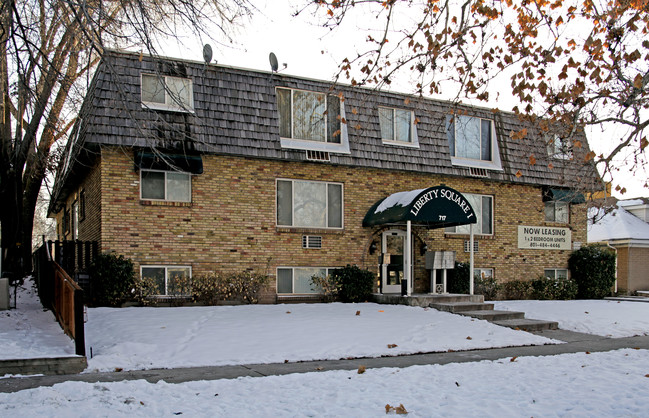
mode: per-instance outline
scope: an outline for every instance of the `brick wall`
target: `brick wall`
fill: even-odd
[[[65,210],[70,210],[74,202],[78,202],[80,211],[78,223],[78,235],[77,239],[84,241],[100,241],[101,235],[101,179],[100,160],[98,160],[83,179],[80,185],[67,198],[65,204],[65,209],[56,214],[58,238],[62,240],[72,240],[72,227],[67,232],[62,229],[63,219]],[[85,210],[83,210],[82,200],[85,200]],[[80,199],[83,192],[84,199]]]
[[[518,225],[545,226],[567,226],[563,224],[544,223],[544,208],[540,188],[492,182],[471,178],[453,178],[415,173],[339,166],[317,163],[290,162],[211,155],[203,156],[204,174],[192,177],[192,200],[191,204],[139,201],[140,176],[134,169],[132,151],[106,147],[102,151],[100,167],[102,193],[99,208],[103,251],[114,251],[133,259],[139,272],[139,265],[190,265],[194,275],[217,271],[236,271],[254,269],[274,275],[278,266],[303,266],[326,267],[354,264],[377,272],[378,252],[370,256],[368,249],[373,240],[380,247],[380,234],[385,228],[362,228],[362,221],[368,209],[378,200],[392,193],[444,184],[463,193],[494,195],[494,236],[478,237],[480,250],[475,255],[475,267],[492,268],[499,281],[540,277],[544,268],[566,268],[570,251],[518,249],[517,241]],[[275,183],[277,178],[312,180],[340,182],[344,184],[344,230],[284,228],[275,227]],[[459,261],[469,262],[469,253],[463,253],[464,241],[469,237],[444,233],[444,229],[430,230],[415,226],[416,292],[428,290],[428,273],[424,268],[424,257],[420,256],[420,248],[424,240],[429,250],[456,250]],[[586,205],[572,206],[570,226],[573,242],[586,242]],[[322,235],[322,249],[302,249],[301,239],[303,234]],[[273,283],[270,294],[275,292]]]
[[[617,263],[617,284],[618,292],[624,294],[629,291],[629,247],[616,247]]]
[[[629,292],[634,292],[639,290],[644,291],[649,290],[649,248],[637,247],[629,247],[628,268],[628,288]]]

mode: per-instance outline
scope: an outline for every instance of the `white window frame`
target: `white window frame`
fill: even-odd
[[[405,146],[406,147],[419,148],[418,136],[417,134],[414,111],[410,110],[383,106],[378,106],[379,124],[379,130],[381,134],[382,143],[389,145]],[[396,135],[397,129],[397,111],[404,111],[410,113],[410,136],[409,141],[404,141],[393,138],[391,139],[387,138],[383,138],[383,132],[381,128],[381,110],[392,110],[392,118],[393,124],[392,128],[393,136]]]
[[[141,96],[142,108],[171,111],[179,112],[194,113],[193,83],[191,78],[160,75],[149,73],[141,73],[141,81],[140,85],[141,89]],[[162,103],[147,101],[143,98],[143,81],[144,77],[153,77],[164,82],[165,103]],[[172,80],[170,79],[181,80],[187,83],[188,97],[188,103],[185,105],[181,103],[171,95],[168,86],[168,80]]]
[[[325,229],[340,230],[344,229],[344,217],[345,207],[344,198],[345,194],[344,189],[344,184],[339,182],[332,182],[308,180],[294,179],[278,178],[276,181],[275,206],[275,214],[276,226],[279,228],[294,228],[317,229]],[[328,194],[327,192],[325,207],[325,222],[326,226],[305,226],[295,225],[295,188],[294,186],[295,182],[320,183],[328,185],[339,185],[341,188],[341,227],[329,227],[329,203]],[[292,195],[291,198],[292,212],[291,221],[291,225],[279,224],[278,197],[278,183],[281,181],[292,183],[291,190]],[[328,187],[324,189],[328,191]]]
[[[447,129],[450,129],[452,124],[453,134],[453,150],[457,150],[457,139],[458,135],[456,119],[460,117],[465,117],[473,119],[477,119],[481,122],[485,120],[490,122],[491,132],[491,142],[490,146],[491,160],[474,159],[465,157],[459,157],[451,154],[451,163],[458,166],[480,168],[491,170],[502,171],[502,166],[494,120],[475,116],[463,115],[451,115],[450,119],[447,123]],[[480,132],[482,132],[482,123],[480,123]],[[449,150],[451,149],[451,145],[449,142]]]
[[[279,295],[318,295],[322,294],[321,292],[313,291],[306,293],[294,293],[296,276],[295,275],[295,270],[304,269],[310,269],[308,270],[317,269],[324,269],[326,275],[330,275],[333,270],[340,268],[340,267],[304,266],[281,266],[276,268],[276,293]],[[291,285],[293,293],[279,293],[279,270],[291,270],[292,280]]]
[[[552,135],[546,135],[546,140],[548,156],[557,160],[572,160],[573,156],[572,145],[570,140],[566,138],[562,138],[557,134]]]
[[[77,199],[72,203],[71,208],[70,218],[71,226],[71,236],[72,240],[77,240],[79,235],[79,204]]]
[[[188,265],[140,265],[140,279],[143,279],[143,269],[148,268],[163,268],[165,276],[165,282],[164,286],[165,294],[151,295],[154,297],[180,297],[191,296],[189,295],[169,295],[168,293],[169,277],[168,273],[169,269],[188,269],[190,279],[192,276],[192,267]]]
[[[561,224],[566,224],[570,223],[570,203],[566,202],[554,201],[545,201],[544,204],[544,218],[545,222],[549,222]],[[567,220],[557,220],[557,205],[565,206],[566,210],[566,214]],[[547,215],[548,213],[548,208],[549,204],[553,206],[553,219],[548,219]]]
[[[277,90],[287,90],[291,92],[291,138],[280,137],[280,144],[282,148],[319,151],[335,153],[350,154],[347,123],[344,123],[345,117],[344,101],[335,96],[320,92],[308,90],[288,88],[289,87],[276,87],[276,98],[279,97]],[[325,111],[327,108],[327,101],[334,97],[339,100],[340,106],[340,143],[326,142],[328,135],[327,117],[324,117],[325,133],[325,142],[304,139],[300,139],[294,138],[293,128],[294,112],[294,103],[293,96],[296,91],[311,93],[324,96],[325,100]],[[277,99],[278,121],[281,117],[281,113],[279,109],[279,102]]]
[[[178,171],[156,170],[140,169],[140,200],[153,201],[178,202],[187,203],[191,203],[192,199],[192,174],[187,172]],[[142,196],[143,181],[143,172],[157,172],[164,173],[165,199],[160,199],[146,198]],[[169,173],[180,174],[184,174],[188,176],[189,196],[189,200],[170,200],[168,197],[168,185],[167,174]]]
[[[474,273],[474,277],[478,276],[481,277],[483,272],[490,272],[490,275],[484,277],[489,277],[494,278],[494,269],[492,268],[481,268],[475,267],[473,271]]]
[[[544,272],[543,275],[544,277],[548,277],[556,280],[558,277],[558,271],[563,271],[567,272],[565,277],[569,279],[570,277],[570,270],[567,268],[544,268]],[[548,271],[553,271],[553,276],[550,276],[545,273],[550,272]]]
[[[482,227],[481,223],[479,231],[477,225],[474,225],[474,234],[484,236],[493,236],[495,232],[494,230],[495,226],[495,216],[494,195],[487,195],[471,193],[464,193],[464,196],[480,196],[480,208],[473,207],[472,204],[473,209],[476,213],[480,212],[480,219],[482,219],[482,201],[484,197],[490,198],[491,206],[490,210],[491,216],[491,220],[490,224],[491,228],[491,233],[482,233]],[[445,228],[445,233],[449,234],[464,235],[468,235],[470,226],[468,225],[464,225],[460,226],[456,226],[450,227]],[[462,227],[468,230],[458,232],[458,228]]]

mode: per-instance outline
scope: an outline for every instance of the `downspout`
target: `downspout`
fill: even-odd
[[[617,250],[615,247],[611,246],[609,242],[607,241],[606,243],[607,247],[608,247],[614,250],[615,254],[615,276],[614,293],[617,294],[618,292],[618,263]]]

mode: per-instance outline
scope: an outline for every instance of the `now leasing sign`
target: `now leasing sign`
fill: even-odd
[[[571,230],[567,228],[547,227],[529,226],[518,226],[518,248],[522,249],[561,250],[571,250]]]

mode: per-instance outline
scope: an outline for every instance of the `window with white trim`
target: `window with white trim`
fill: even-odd
[[[316,287],[311,283],[311,278],[315,276],[324,277],[332,273],[335,268],[317,267],[279,267],[277,270],[277,285],[276,289],[278,294],[318,294],[322,293],[322,289]]]
[[[71,226],[72,240],[77,240],[79,236],[79,208],[78,201],[74,201],[71,207]]]
[[[465,193],[464,196],[470,204],[476,214],[477,223],[473,225],[474,234],[481,235],[493,235],[493,196],[487,195],[482,195]],[[461,226],[449,227],[445,228],[445,232],[449,233],[464,234],[470,234],[470,225],[463,225]]]
[[[414,121],[414,115],[411,110],[407,110],[394,108],[378,107],[379,120],[382,142],[403,145],[418,145]]]
[[[493,121],[489,119],[484,119],[477,117],[461,115],[454,115],[447,118],[447,132],[452,164],[454,165],[471,166],[480,168],[495,169],[501,169],[501,163],[494,125]]]
[[[165,266],[157,265],[145,266],[140,267],[141,273],[141,278],[151,281],[155,287],[158,296],[186,296],[191,294],[190,284],[190,280],[192,273],[190,266]]]
[[[484,280],[485,279],[491,279],[494,277],[493,268],[474,268],[474,277],[478,277]]]
[[[570,207],[569,203],[565,202],[553,201],[546,201],[544,210],[545,216],[545,221],[549,222],[564,223],[569,223],[569,217]]]
[[[555,159],[566,160],[573,160],[573,155],[572,148],[570,139],[565,138],[561,138],[559,135],[556,134],[552,135],[546,135],[546,140],[548,156],[549,156]]]
[[[328,95],[324,93],[303,90],[283,88],[276,88],[281,143],[282,147],[299,149],[349,153],[349,147],[346,124],[344,120],[344,107],[339,97]]]
[[[193,96],[193,88],[191,79],[178,77],[149,74],[141,74],[141,97],[142,103],[145,107],[161,110],[181,111],[192,112],[194,107]]]
[[[334,228],[343,228],[343,185],[339,183],[333,183],[317,181],[287,180],[277,180],[277,225],[289,227]]]
[[[558,269],[545,269],[544,272],[544,276],[551,279],[567,279],[569,274],[567,269],[560,269],[556,268]]]
[[[191,202],[191,177],[190,173],[171,171],[141,170],[141,200],[157,200],[164,201],[187,202]]]

